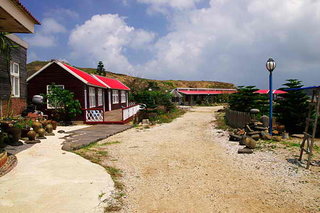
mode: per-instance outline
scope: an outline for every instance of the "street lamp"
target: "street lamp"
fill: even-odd
[[[272,85],[272,73],[275,68],[276,68],[276,64],[274,60],[271,58],[270,57],[266,63],[266,67],[269,72],[269,132],[271,136],[272,134],[272,120],[273,108],[272,104],[273,100]]]

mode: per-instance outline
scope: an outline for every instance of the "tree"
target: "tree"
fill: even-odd
[[[96,72],[97,72],[98,75],[106,76],[106,74],[103,63],[102,61],[99,61]]]
[[[277,104],[275,106],[275,113],[278,121],[285,125],[287,131],[291,133],[301,133],[304,131],[305,121],[307,115],[308,109],[308,96],[301,90],[288,90],[286,94],[282,94],[280,99],[277,100]],[[286,83],[282,85],[286,86],[280,89],[284,90],[294,88],[299,88],[303,87],[302,82],[296,79],[288,79]]]
[[[68,90],[56,86],[56,85],[52,84],[48,93],[49,94],[47,94],[43,96],[47,99],[47,103],[49,103],[55,110],[58,114],[60,119],[66,122],[69,122],[79,114],[81,113],[81,106],[79,101],[74,99],[74,94]]]
[[[258,108],[259,110],[258,100],[259,98],[259,94],[253,92],[259,90],[254,87],[256,86],[240,86],[237,88],[238,92],[231,95],[229,101],[230,109],[233,110],[245,112],[249,112],[251,108]]]

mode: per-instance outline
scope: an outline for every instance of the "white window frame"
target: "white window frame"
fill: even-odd
[[[47,109],[54,109],[57,107],[52,106],[47,100]],[[46,90],[47,94],[51,93],[50,92],[50,87],[53,85],[47,85]],[[60,88],[64,89],[64,85],[54,85],[57,87],[62,87]]]
[[[98,106],[102,106],[103,104],[103,90],[100,88],[98,88]]]
[[[114,104],[118,104],[119,102],[119,94],[118,90],[112,90],[112,103]]]
[[[126,91],[123,91],[122,89],[121,94],[121,103],[126,103]]]
[[[96,106],[96,95],[95,88],[93,87],[89,87],[89,108],[97,107]]]
[[[14,62],[10,62],[10,78],[11,84],[12,96],[15,97],[20,97],[20,67],[18,63]],[[14,69],[16,65],[17,69],[17,71],[16,73]]]

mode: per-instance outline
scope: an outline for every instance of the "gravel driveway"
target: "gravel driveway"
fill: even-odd
[[[228,142],[226,134],[213,128],[214,112],[220,107],[197,107],[171,123],[160,125],[145,130],[131,129],[100,142],[113,141],[118,141],[122,142],[108,147],[108,151],[113,160],[112,164],[123,171],[122,181],[126,187],[126,194],[124,202],[123,212],[310,212],[320,211],[320,188],[319,173],[313,173],[300,169],[271,153],[257,153],[250,155],[240,155],[236,154],[237,147]]]

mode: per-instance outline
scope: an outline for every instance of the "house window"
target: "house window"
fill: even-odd
[[[126,92],[125,91],[121,91],[121,103],[126,103]]]
[[[13,97],[20,97],[20,80],[19,75],[20,71],[19,68],[19,64],[14,62],[11,62],[10,65],[10,75],[11,81],[12,93]]]
[[[95,88],[93,87],[89,87],[89,107],[91,108],[96,106],[96,101],[95,92]]]
[[[112,103],[115,104],[119,103],[119,95],[118,90],[112,90]]]
[[[58,103],[52,103],[48,101],[50,100],[47,100],[47,109],[54,109],[60,107],[56,105],[58,105]],[[50,94],[52,85],[47,85],[47,94]],[[60,88],[63,89],[64,89],[64,85],[55,85],[55,86]]]
[[[102,106],[103,104],[103,93],[102,89],[99,88],[98,91],[98,106]]]

